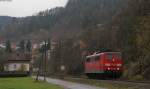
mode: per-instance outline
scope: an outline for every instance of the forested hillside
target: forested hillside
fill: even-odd
[[[3,25],[8,23],[13,19],[11,17],[7,16],[0,16],[0,25]]]
[[[39,12],[37,15],[27,17],[23,18],[13,18],[13,22],[12,23],[8,23],[7,26],[4,26],[5,31],[0,33],[3,35],[4,33],[5,35],[8,39],[12,38],[11,39],[19,37],[23,35],[26,36],[26,35],[29,36],[32,32],[44,30],[45,31],[49,31],[54,30],[54,33],[58,30],[56,34],[63,35],[58,33],[60,33],[64,31],[67,31],[69,34],[75,32],[81,32],[80,28],[81,29],[84,30],[84,28],[89,28],[95,25],[100,24],[104,24],[110,22],[112,18],[116,13],[120,12],[121,8],[124,6],[125,2],[126,1],[114,0],[110,1],[104,0],[93,0],[95,1],[87,0],[69,0],[69,1],[65,8],[59,7],[49,10]],[[69,31],[71,32],[68,32]]]
[[[9,23],[11,23],[12,19],[12,17],[4,16],[0,16],[0,32],[1,30],[5,30],[4,27]]]
[[[59,45],[56,49],[53,58],[50,62],[53,67],[53,72],[57,72],[57,65],[62,64],[61,59],[67,67],[66,73],[72,74],[77,73],[83,73],[83,66],[81,66],[83,62],[83,58],[81,54],[85,52],[90,53],[97,51],[122,51],[123,57],[125,64],[125,71],[123,77],[135,79],[150,78],[150,67],[148,66],[150,63],[149,57],[150,58],[150,28],[150,0],[69,0],[65,7],[59,7],[52,9],[40,12],[36,15],[22,18],[13,18],[11,23],[7,22],[7,25],[1,25],[1,29],[5,29],[0,32],[0,37],[7,39],[14,40],[27,39],[25,38],[38,41],[43,40],[49,38],[54,39],[52,38],[57,38]],[[0,22],[3,22],[2,19]]]

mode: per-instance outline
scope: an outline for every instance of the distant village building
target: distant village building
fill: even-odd
[[[56,41],[52,40],[51,43],[50,47],[51,45],[51,50],[55,50],[55,49],[58,44]]]
[[[4,48],[2,49],[6,48],[5,43],[0,43],[0,48]]]

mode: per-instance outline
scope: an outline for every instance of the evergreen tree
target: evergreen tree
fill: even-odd
[[[28,40],[26,46],[26,50],[27,52],[31,52],[32,50],[32,45],[30,40]]]
[[[48,39],[47,44],[47,50],[50,50],[51,48],[51,41],[52,40]]]
[[[13,52],[12,51],[10,40],[7,40],[6,43],[6,50],[5,51],[9,53]]]
[[[19,51],[23,53],[25,52],[25,41],[23,40],[21,40],[19,44]]]

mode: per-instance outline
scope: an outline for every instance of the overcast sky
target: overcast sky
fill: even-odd
[[[53,8],[57,6],[65,6],[68,0],[0,0],[0,16],[6,16],[4,15],[18,17],[30,16],[40,11],[42,11],[48,9]]]

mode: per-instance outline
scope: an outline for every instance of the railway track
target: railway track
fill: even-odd
[[[137,81],[125,80],[121,80],[117,79],[119,80],[111,79],[107,79],[103,80],[99,79],[91,79],[87,78],[75,77],[70,77],[71,79],[76,80],[83,80],[92,81],[90,80],[100,82],[104,82],[108,83],[106,82],[111,83],[116,83],[129,84],[135,84],[135,85],[137,84],[140,85],[138,84],[143,85],[149,85],[150,87],[150,81]]]
[[[148,81],[135,81],[123,80],[97,80],[100,81],[111,82],[116,83],[129,84],[134,84],[137,85],[135,84],[142,85],[150,85],[150,82]]]
[[[123,81],[127,82],[140,83],[145,83],[150,84],[150,81],[137,81],[127,80],[123,80],[119,79],[121,80],[115,80],[118,81]]]
[[[68,81],[75,82],[83,84],[85,84],[93,86],[104,87],[110,89],[150,89],[150,81],[135,81],[121,80],[117,79],[119,80],[109,79],[105,80],[95,79],[90,79],[84,76],[84,77],[71,76],[63,77],[63,78],[59,76],[59,77],[58,76],[54,78],[60,78],[60,79]]]

